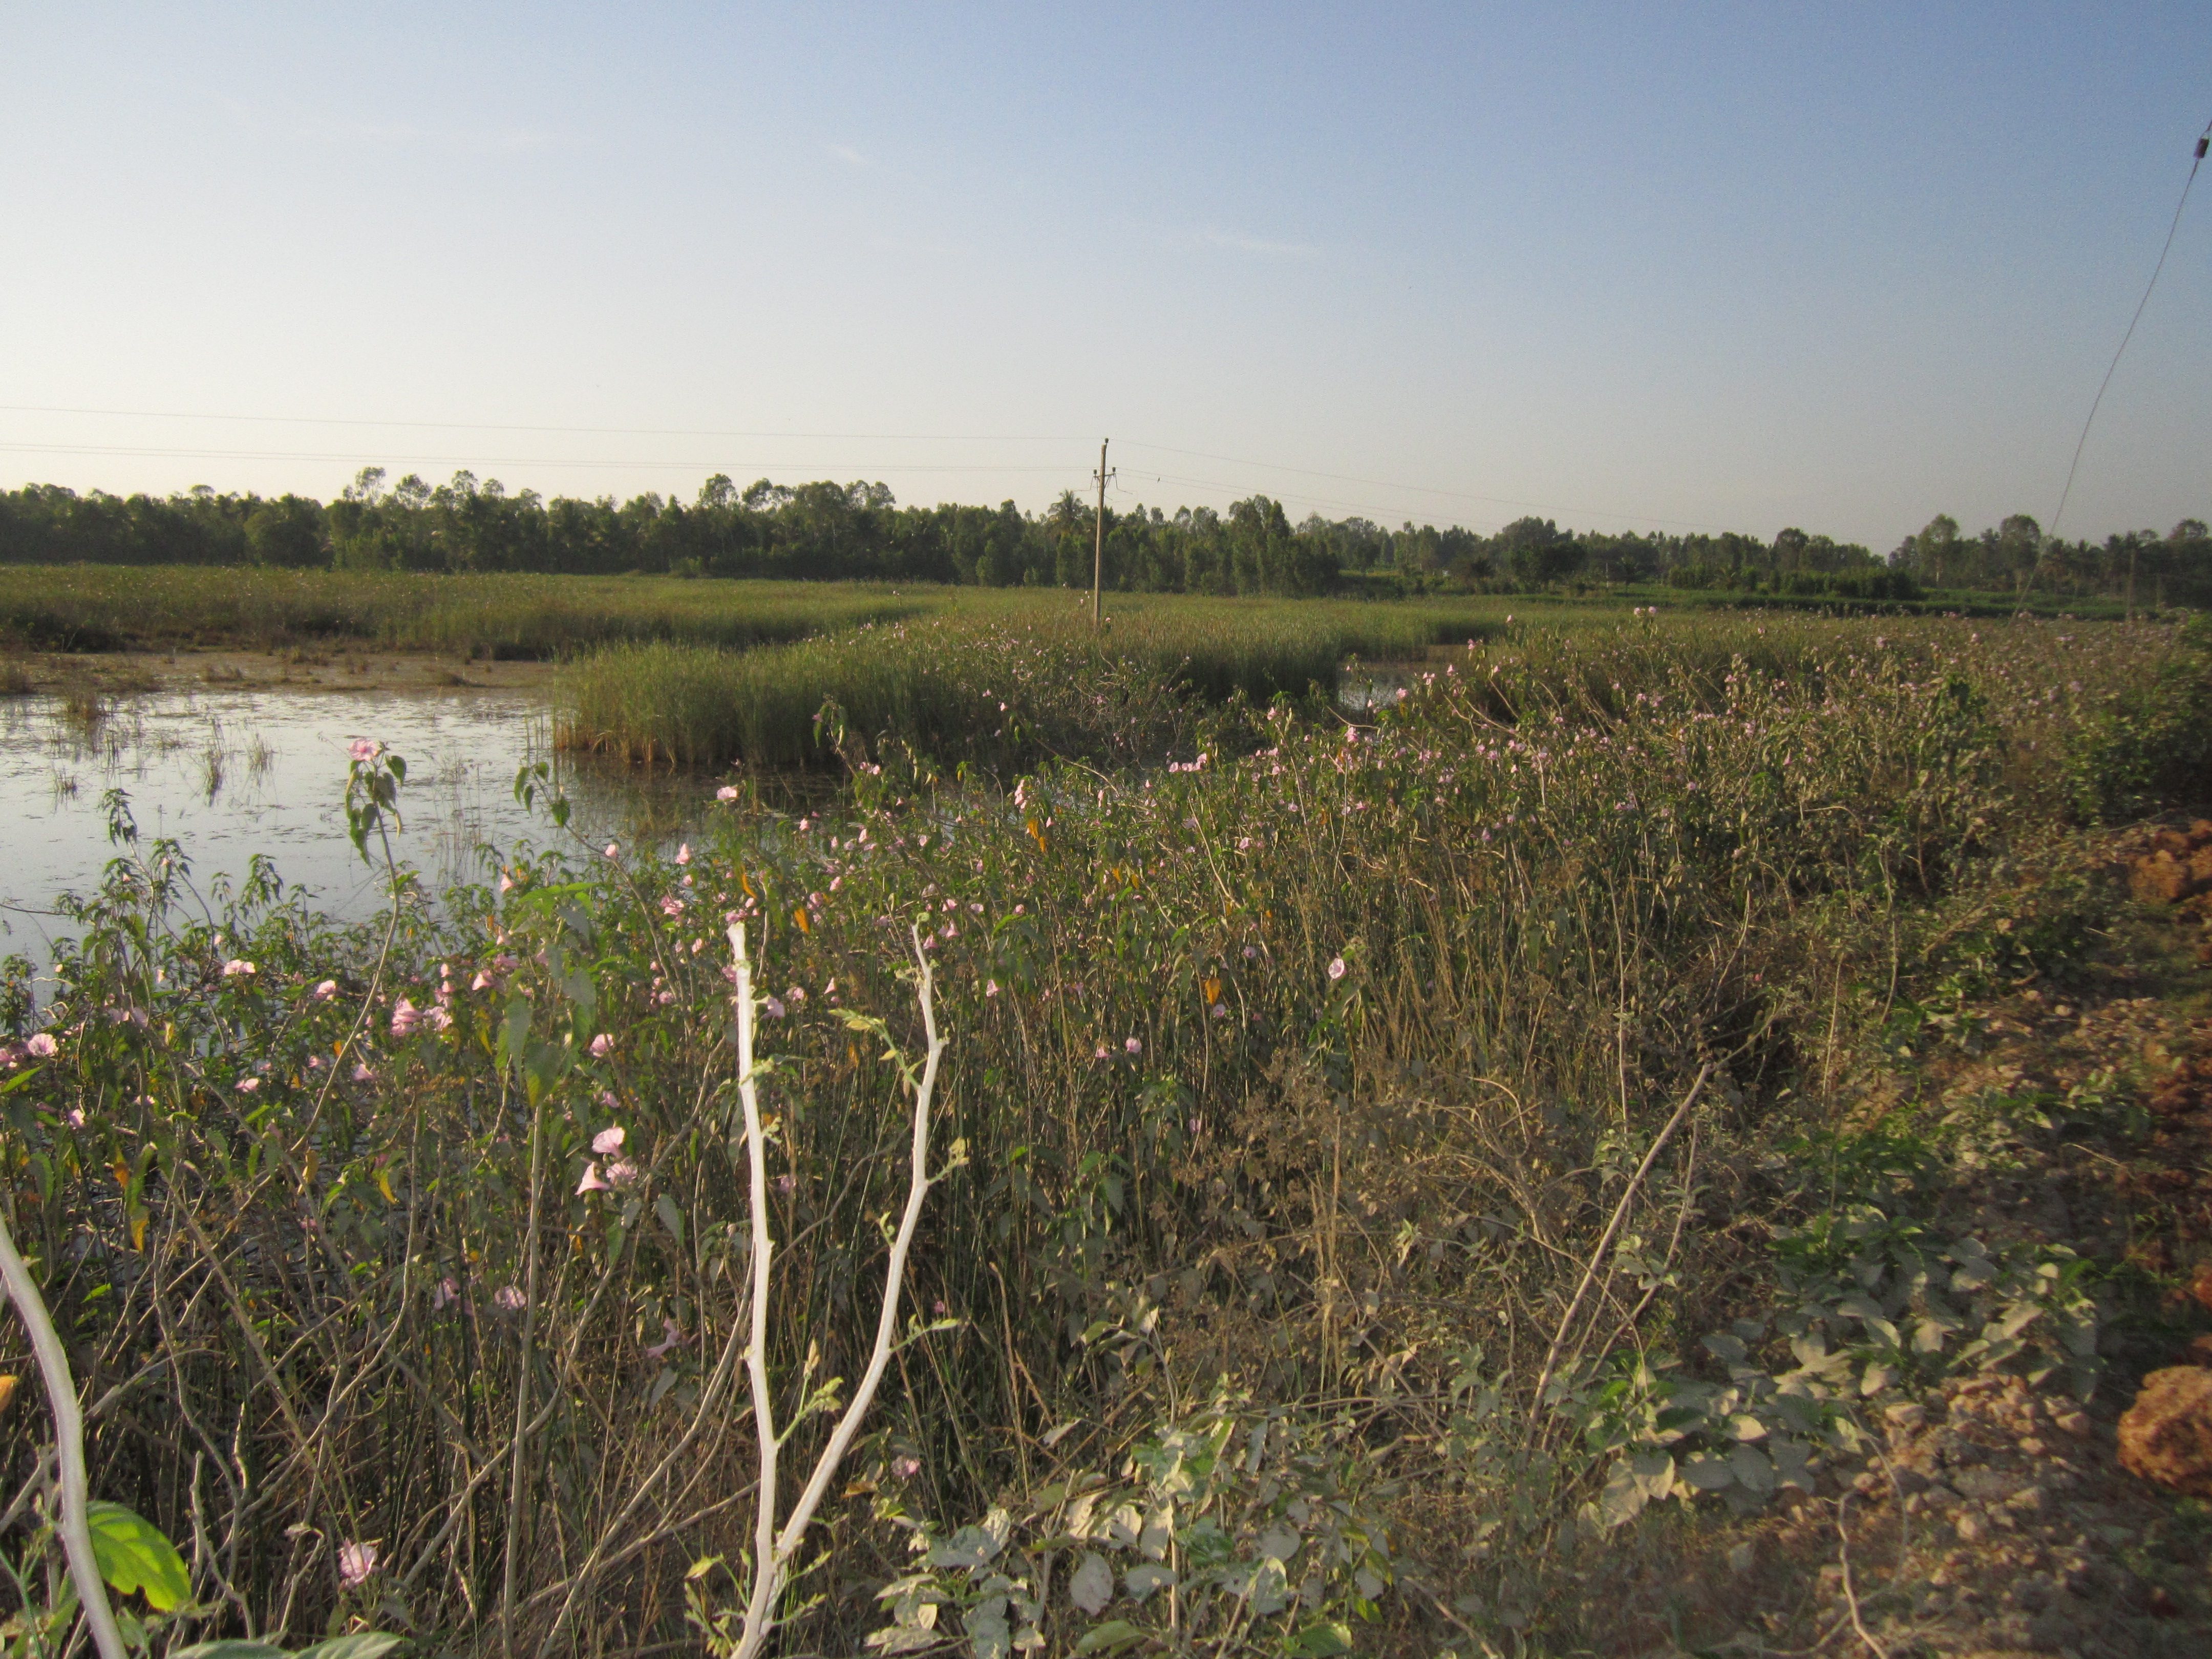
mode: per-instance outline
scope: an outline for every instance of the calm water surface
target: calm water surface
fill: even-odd
[[[242,876],[252,854],[267,854],[286,882],[310,889],[315,908],[343,918],[364,917],[380,908],[380,873],[362,863],[348,839],[342,803],[349,744],[357,738],[380,738],[409,763],[395,852],[436,890],[459,879],[482,879],[479,845],[563,840],[542,814],[526,815],[512,796],[515,770],[526,762],[551,758],[550,708],[543,695],[474,687],[432,692],[176,691],[115,699],[94,721],[75,717],[58,696],[29,696],[0,701],[0,955],[21,952],[42,963],[67,923],[52,913],[57,894],[91,891],[110,857],[104,793],[125,791],[143,841],[171,836],[181,842],[202,890],[216,873]],[[699,776],[643,778],[629,771],[562,760],[558,775],[574,807],[572,825],[590,839],[660,840],[682,832],[711,794],[714,780]]]

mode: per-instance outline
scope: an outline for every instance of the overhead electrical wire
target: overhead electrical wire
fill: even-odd
[[[347,464],[362,460],[362,452],[325,453],[210,449],[115,445],[55,445],[0,441],[0,453],[102,455],[106,454],[197,459],[295,460]],[[554,457],[482,457],[410,453],[379,455],[380,460],[426,465],[478,467],[556,466],[606,469],[643,469],[723,471],[734,465],[739,471],[789,463],[628,459],[614,460]],[[1071,469],[1055,465],[1004,464],[871,463],[853,470],[887,472],[1066,472]]]
[[[76,415],[108,417],[468,431],[489,431],[603,435],[918,442],[1088,442],[1082,435],[827,432],[479,422],[111,409],[92,407],[0,404],[0,412]]]
[[[2212,121],[2209,123],[2195,145],[2191,167],[2181,191],[2165,241],[2142,295],[2093,399],[2069,468],[2062,494],[2050,526],[2050,533],[2056,536],[2092,428],[2104,397],[2142,318],[2171,251],[2191,187],[2212,142]]]

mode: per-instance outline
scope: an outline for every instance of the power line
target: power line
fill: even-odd
[[[2146,288],[2092,403],[2069,466],[2059,502],[2049,528],[2055,537],[2092,427],[2103,398],[2156,285],[2173,242],[2190,191],[2209,149],[2212,147],[2212,123],[2209,123],[2195,146],[2194,156],[2159,257]]]
[[[392,454],[360,451],[331,453],[102,445],[56,445],[0,441],[0,453],[104,455],[223,460],[307,461],[346,465],[365,460],[471,467],[566,467],[721,471],[792,465],[789,461],[604,459],[553,457],[486,457],[470,455]],[[846,465],[837,470],[896,472],[1060,473],[1072,471],[1062,465],[1025,464],[868,463]]]
[[[909,442],[1084,442],[1080,437],[1040,434],[939,434],[828,432],[501,423],[112,409],[73,406],[0,404],[0,412],[76,415],[109,417],[469,431],[487,431],[633,436],[869,441]]]

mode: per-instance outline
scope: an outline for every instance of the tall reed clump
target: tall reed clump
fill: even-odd
[[[763,1169],[778,1243],[765,1366],[797,1460],[817,1451],[869,1346],[909,1131],[896,1054],[921,1051],[899,946],[918,932],[950,1043],[936,1085],[940,1138],[963,1162],[936,1183],[912,1258],[910,1328],[842,1486],[793,1556],[789,1640],[811,1651],[948,1639],[982,1654],[1014,1630],[1061,1654],[1119,1618],[1139,1638],[1200,1601],[1146,1601],[1105,1565],[1126,1486],[1133,1565],[1152,1504],[1197,1518],[1167,1560],[1215,1574],[1204,1639],[1226,1650],[1334,1651],[1336,1620],[1377,1620],[1361,1646],[1434,1649],[1394,1574],[1443,1583],[1559,1539],[1656,1406],[1650,1368],[1729,1316],[1762,1258],[1730,1218],[1800,1219],[1813,1200],[1773,1146],[1825,1109],[1842,1053],[1990,939],[2024,853],[2060,830],[2063,759],[2172,638],[2158,630],[1839,623],[1780,639],[1731,619],[1670,635],[1625,628],[1461,651],[1358,730],[1273,708],[1248,753],[1188,726],[1164,770],[1044,763],[1004,793],[955,789],[896,747],[859,768],[833,808],[795,817],[729,798],[672,859],[610,848],[510,854],[491,889],[448,896],[449,925],[401,891],[393,934],[332,929],[261,874],[209,915],[185,904],[178,848],[121,860],[58,967],[58,999],[10,1048],[5,1130],[14,1231],[89,1370],[94,1486],[187,1540],[204,1631],[295,1632],[372,1620],[464,1649],[631,1654],[731,1628],[714,1566],[746,1555],[750,1408],[724,1378],[747,1295],[746,1161],[719,938],[741,922],[758,952]],[[1024,663],[1050,693],[1066,659],[1010,636],[989,684]],[[11,1473],[28,1479],[37,1452],[21,1413],[0,1424]],[[1276,1594],[1312,1568],[1321,1611]],[[1071,1536],[1103,1565],[1054,1568]]]
[[[1182,740],[1203,706],[1334,696],[1347,656],[1422,659],[1437,643],[1500,632],[1498,619],[1474,620],[1460,607],[1387,608],[1302,602],[1159,599],[1123,602],[1103,631],[1073,612],[1061,596],[983,593],[938,617],[739,653],[661,644],[614,647],[579,660],[568,677],[561,742],[641,763],[788,768],[866,756],[884,740],[951,762],[975,761],[1000,769],[1057,757],[1118,765],[1139,762]],[[832,728],[817,720],[826,702],[836,705]]]
[[[1056,756],[1127,765],[1172,745],[1191,728],[1193,712],[1185,690],[1147,665],[1066,627],[1038,634],[1012,626],[930,621],[875,628],[781,647],[738,653],[666,645],[617,648],[586,658],[569,672],[556,737],[563,746],[613,754],[635,763],[784,768],[867,759],[886,744],[1000,767]]]

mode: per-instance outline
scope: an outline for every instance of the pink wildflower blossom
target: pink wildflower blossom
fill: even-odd
[[[337,987],[336,980],[325,980],[316,986],[311,994],[313,1000],[318,1001],[328,1001],[337,994]]]
[[[258,970],[256,965],[251,960],[234,959],[224,963],[221,971],[223,977],[243,977],[254,975]]]
[[[1327,969],[1328,977],[1332,981],[1340,981],[1343,978],[1347,971],[1346,963],[1340,956],[1331,961]]]
[[[597,1164],[588,1164],[575,1191],[577,1196],[591,1192],[610,1190],[610,1184],[601,1178]]]
[[[674,860],[679,866],[686,866],[691,861],[692,853],[687,842],[680,844]]]
[[[730,801],[737,799],[739,793],[736,787],[725,785],[717,790],[716,799],[722,801]]]
[[[246,1093],[257,1091],[261,1086],[263,1079],[258,1077],[249,1077],[238,1081],[235,1087],[238,1091]]]
[[[402,998],[394,1008],[391,1022],[391,1035],[396,1038],[403,1038],[411,1035],[422,1021],[422,1015],[410,1000]]]
[[[347,1588],[355,1588],[365,1582],[375,1570],[378,1559],[378,1548],[374,1542],[349,1542],[341,1546],[337,1553],[338,1569],[342,1585]]]
[[[359,738],[349,745],[349,756],[354,762],[364,763],[376,759],[383,751],[384,745],[380,741]]]
[[[593,1138],[591,1144],[592,1152],[602,1157],[611,1156],[619,1152],[624,1144],[627,1132],[622,1127],[617,1126],[600,1130]]]
[[[526,1294],[518,1287],[511,1284],[502,1287],[495,1293],[493,1299],[495,1305],[504,1310],[511,1312],[521,1310],[526,1304]]]
[[[33,1035],[24,1044],[25,1052],[33,1058],[49,1059],[55,1057],[58,1051],[58,1042],[51,1032],[41,1031]]]
[[[590,1052],[594,1058],[604,1058],[612,1050],[613,1042],[610,1034],[601,1033],[594,1037],[589,1046]]]

